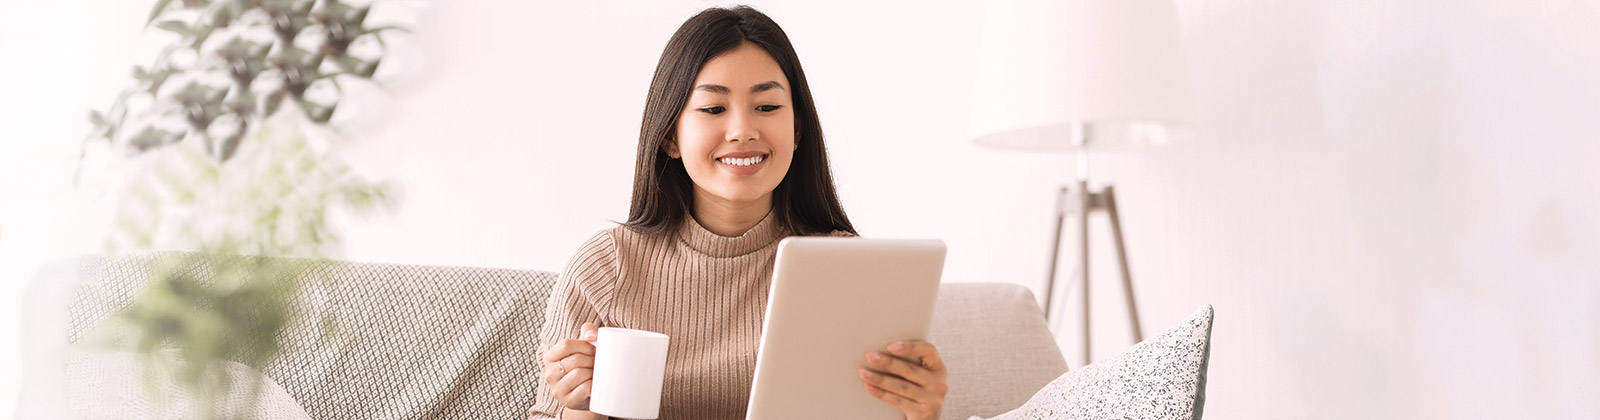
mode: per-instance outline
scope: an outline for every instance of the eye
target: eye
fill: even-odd
[[[783,107],[779,105],[764,105],[762,106],[758,106],[757,109],[762,112],[773,112],[778,110]]]
[[[716,115],[721,113],[725,111],[725,108],[721,106],[713,106],[711,107],[701,108],[697,111],[712,115]]]

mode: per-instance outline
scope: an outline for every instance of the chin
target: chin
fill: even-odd
[[[737,191],[722,191],[713,194],[717,197],[731,202],[748,203],[757,202],[763,200],[771,200],[773,189],[751,191],[742,189]]]
[[[771,194],[748,194],[746,195],[740,195],[724,196],[723,198],[729,201],[743,203],[753,203],[765,200],[771,200]]]

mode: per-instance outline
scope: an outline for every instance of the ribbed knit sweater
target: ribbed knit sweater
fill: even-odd
[[[787,235],[770,214],[740,237],[724,237],[711,232],[689,217],[673,233],[649,235],[621,225],[597,232],[575,253],[552,291],[540,337],[544,347],[561,339],[577,338],[582,324],[591,321],[602,327],[622,327],[659,332],[670,336],[660,413],[660,419],[743,419],[748,403],[778,241]],[[534,412],[556,417],[563,408],[546,386],[539,387]],[[849,236],[847,232],[835,231],[829,236]]]

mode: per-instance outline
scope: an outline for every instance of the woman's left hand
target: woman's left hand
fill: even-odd
[[[899,409],[907,420],[938,419],[948,387],[946,380],[947,369],[933,344],[922,341],[892,342],[888,347],[889,353],[867,352],[868,367],[859,368],[859,374],[868,393],[873,396]]]

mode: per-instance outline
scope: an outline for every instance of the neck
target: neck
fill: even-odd
[[[770,194],[760,199],[750,202],[735,202],[707,196],[709,194],[696,194],[695,201],[695,208],[692,216],[707,230],[720,236],[729,237],[736,237],[742,235],[761,222],[773,208]]]

